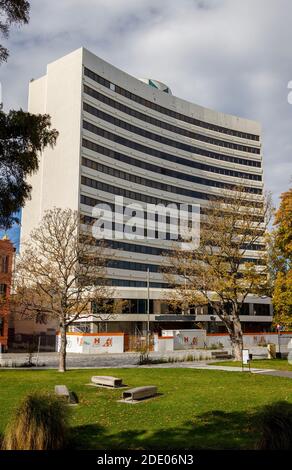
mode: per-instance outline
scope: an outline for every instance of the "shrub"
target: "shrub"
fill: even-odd
[[[289,403],[284,401],[274,403],[265,407],[259,417],[258,423],[261,435],[260,439],[256,446],[257,449],[264,450],[291,450],[292,446],[292,405]]]
[[[33,393],[26,396],[20,405],[16,410],[14,415],[6,430],[4,437],[3,446],[4,450],[55,450],[62,449],[66,446],[67,432],[67,417],[68,409],[64,403],[55,397],[48,394],[37,394]]]

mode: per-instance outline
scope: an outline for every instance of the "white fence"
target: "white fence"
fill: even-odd
[[[154,350],[162,353],[174,351],[179,350],[188,350],[195,349],[204,348],[206,344],[206,331],[201,329],[190,329],[186,330],[162,330],[162,334],[160,338],[157,334],[154,337]]]
[[[70,353],[100,354],[107,353],[124,353],[124,333],[105,333],[101,334],[95,333],[67,333],[67,344],[66,351]],[[57,352],[60,348],[60,336],[58,333],[57,338]]]
[[[279,336],[277,333],[247,333],[243,335],[243,342],[245,348],[254,348],[265,347],[269,344],[276,344],[276,349],[278,352],[280,347],[281,352],[287,352],[288,344],[292,337],[292,333],[286,333],[282,332]],[[231,342],[228,334],[207,334],[207,346],[210,347],[214,346],[215,347],[231,348]]]

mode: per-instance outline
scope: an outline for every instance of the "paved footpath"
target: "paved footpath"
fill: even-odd
[[[209,363],[215,360],[209,361],[181,362],[167,362],[158,364],[138,365],[139,358],[139,354],[135,353],[94,355],[88,354],[77,354],[69,353],[67,356],[67,365],[69,369],[78,369],[82,368],[86,369],[101,368],[133,368],[137,367],[142,368],[185,368],[207,370],[212,370],[232,372],[249,372],[248,367],[242,371],[241,367],[213,365]],[[27,361],[28,355],[24,353],[15,353],[13,354],[4,354],[0,355],[0,363],[3,368],[19,367]],[[58,353],[40,353],[38,360],[35,355],[32,360],[35,365],[37,362],[40,369],[56,369],[58,366]],[[268,369],[251,368],[250,373],[257,374],[261,374],[288,378],[292,378],[292,371],[287,371]],[[157,354],[152,352],[151,357],[155,359],[161,357]],[[33,367],[34,370],[38,367]]]
[[[183,363],[179,363],[181,364],[176,363],[175,366],[178,367],[190,368],[197,369],[225,371],[230,372],[250,372],[254,374],[268,375],[281,377],[292,378],[292,371],[286,371],[270,369],[266,369],[250,368],[252,369],[245,368],[243,371],[241,367],[225,366],[213,365],[205,363],[199,363],[195,365],[191,364]],[[158,367],[162,366],[169,367],[167,364],[156,365]]]
[[[97,355],[87,354],[81,354],[67,353],[67,364],[68,368],[96,368],[111,367],[115,368],[136,366],[139,359],[139,354],[135,353],[115,354],[101,354]],[[3,367],[7,366],[10,367],[20,367],[28,361],[28,353],[9,353],[0,355],[0,362]],[[36,353],[32,359],[33,364],[38,364],[39,367],[46,368],[57,368],[59,359],[58,353],[40,353],[38,359]]]
[[[195,364],[193,363],[186,363],[182,362],[182,363],[167,364],[145,365],[140,367],[145,367],[152,368],[150,367],[165,368],[169,368],[173,367],[180,368],[187,368],[209,370],[214,370],[232,372],[250,372],[254,374],[277,376],[281,377],[292,378],[292,371],[286,371],[270,369],[266,369],[252,368],[250,370],[246,367],[243,371],[241,367],[229,366],[212,365],[205,362],[199,362]]]
[[[258,372],[265,375],[269,375],[281,377],[292,378],[292,371],[274,370],[261,370],[261,372]]]

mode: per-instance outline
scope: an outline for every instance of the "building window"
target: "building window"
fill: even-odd
[[[115,91],[115,84],[111,83],[110,84],[110,89],[113,91]]]
[[[157,165],[137,159],[113,150],[107,148],[83,138],[82,146],[85,148],[109,157],[115,160],[142,168],[151,171],[173,177],[192,181],[192,176],[164,167],[164,165]],[[184,166],[220,174],[259,181],[261,181],[261,175],[255,175],[250,173],[212,166],[208,164],[203,163],[164,153],[157,157],[167,161],[180,164]]]
[[[0,284],[0,299],[2,296],[2,298],[4,297],[5,299],[6,295],[7,285],[5,284]]]
[[[261,316],[270,316],[270,306],[267,304],[255,304],[254,303],[253,308],[254,315]]]
[[[168,144],[191,153],[208,157],[214,159],[245,165],[260,167],[262,162],[219,153],[209,150],[180,143],[168,138],[168,143]],[[87,121],[83,121],[83,128],[97,135],[99,135],[109,140],[115,141],[115,142],[140,151],[146,153],[162,158],[163,152],[150,148],[144,146],[144,145],[137,143],[113,133],[97,127]],[[151,138],[159,142],[166,142],[167,139],[152,133],[147,133],[147,138]],[[140,129],[139,135],[144,135],[145,137],[147,131]],[[99,119],[102,115],[102,112],[97,110]],[[136,128],[137,134],[139,128],[131,126],[132,129]],[[109,122],[114,122],[112,116]],[[116,120],[115,122],[121,120]]]
[[[2,255],[0,258],[0,272],[3,273],[8,273],[9,257],[5,255]]]
[[[82,165],[97,171],[125,180],[131,181],[137,184],[140,184],[145,186],[149,186],[165,191],[177,193],[188,196],[191,192],[190,190],[183,188],[178,188],[168,184],[155,182],[155,181],[140,177],[131,173],[131,174],[121,170],[115,169],[91,160],[87,158],[83,157],[82,160]],[[204,185],[225,188],[234,189],[234,185],[230,183],[221,182],[192,175],[185,175],[181,174],[184,180],[190,181]],[[180,174],[172,170],[164,169],[164,174],[170,174],[170,176],[179,177]],[[257,192],[261,193],[261,189],[246,187],[247,191],[254,193]]]
[[[205,128],[230,135],[237,136],[241,138],[254,140],[259,141],[259,136],[257,135],[239,131],[232,129],[227,128],[210,123],[199,120],[179,113],[149,101],[119,86],[115,86],[116,90],[115,91],[121,95],[144,106],[166,115],[170,116],[178,120],[179,120]],[[110,82],[89,69],[85,67],[84,70],[84,75],[105,87],[110,88],[112,83]]]
[[[129,107],[117,102],[85,85],[84,88],[84,93],[94,98],[95,99],[123,112],[145,122],[155,125],[154,126],[166,129],[176,134],[185,136],[197,140],[210,143],[211,144],[247,152],[254,154],[260,154],[260,149],[253,147],[240,145],[235,143],[224,141],[207,136],[169,124],[130,108]],[[100,113],[105,114],[86,103],[84,103],[84,110],[96,115]],[[112,91],[115,91],[114,85],[111,84]],[[124,123],[124,127],[130,124]],[[106,119],[110,119],[109,114]]]
[[[241,308],[240,315],[247,316],[245,315],[249,315],[249,305],[248,303],[244,303]]]

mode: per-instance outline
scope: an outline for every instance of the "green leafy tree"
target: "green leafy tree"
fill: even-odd
[[[25,202],[30,195],[31,187],[26,180],[27,177],[38,170],[39,163],[38,154],[48,145],[55,146],[58,133],[55,129],[51,130],[50,116],[46,115],[34,115],[21,110],[17,111],[11,111],[7,114],[0,110],[0,227],[5,228],[9,228],[15,220],[14,214],[19,208],[24,206]]]
[[[9,32],[11,25],[16,24],[27,24],[29,20],[29,15],[30,5],[27,0],[0,0],[0,34],[6,38],[8,37]],[[6,61],[9,54],[8,50],[4,46],[0,44],[0,62]]]
[[[10,228],[13,223],[19,221],[13,214],[23,207],[30,195],[31,187],[26,180],[28,176],[37,171],[39,164],[38,155],[48,145],[55,146],[58,133],[55,129],[51,129],[50,117],[47,115],[33,115],[22,110],[8,112],[7,114],[4,112],[0,102],[0,228],[5,229]],[[23,24],[28,23],[30,6],[29,2],[25,0],[0,0],[0,36],[8,37],[9,31],[12,24]],[[7,60],[8,54],[8,50],[0,44],[0,63]]]

